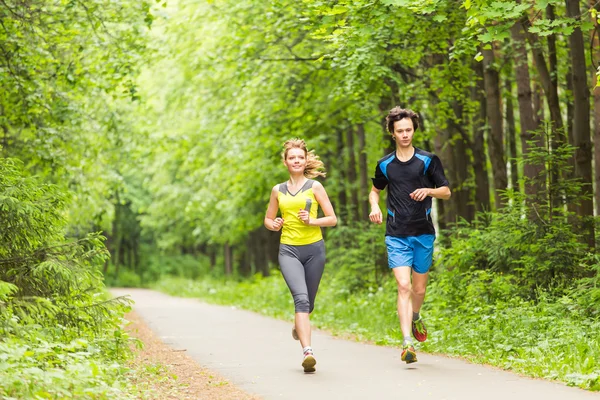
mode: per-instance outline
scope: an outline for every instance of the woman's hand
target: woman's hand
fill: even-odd
[[[309,225],[310,223],[310,216],[309,212],[303,209],[300,209],[299,212],[298,217],[305,225]]]
[[[274,219],[272,224],[273,230],[278,231],[281,229],[284,223],[284,222],[283,218],[278,217]]]

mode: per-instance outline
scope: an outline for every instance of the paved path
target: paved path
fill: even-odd
[[[600,400],[600,394],[545,381],[523,378],[511,373],[447,358],[418,353],[419,362],[411,365],[400,362],[400,350],[337,339],[319,331],[313,332],[313,344],[318,362],[316,374],[303,374],[301,366],[301,346],[291,338],[291,323],[273,319],[232,307],[209,305],[197,300],[173,297],[153,291],[140,289],[112,289],[114,295],[130,294],[135,302],[134,309],[163,341],[176,349],[184,350],[200,364],[222,374],[243,390],[256,394],[267,400],[276,399],[304,400],[369,399],[385,400],[389,399],[418,400],[430,399],[449,400],[537,400]]]

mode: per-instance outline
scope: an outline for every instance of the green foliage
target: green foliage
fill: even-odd
[[[91,234],[80,240],[68,240],[64,238],[63,208],[67,198],[58,186],[40,183],[35,179],[25,177],[20,164],[14,160],[0,158],[0,218],[8,229],[3,229],[0,234],[0,343],[0,397],[8,399],[36,399],[69,398],[91,399],[130,398],[121,389],[126,387],[123,363],[129,354],[129,338],[122,328],[122,316],[127,309],[128,299],[109,300],[104,293],[99,267],[108,255],[99,235]]]
[[[92,234],[80,240],[68,241],[62,238],[63,223],[62,210],[66,197],[56,186],[40,184],[34,179],[24,177],[19,164],[13,160],[0,159],[0,198],[2,202],[0,209],[0,217],[10,229],[3,229],[0,244],[0,277],[2,297],[0,327],[5,332],[14,332],[15,327],[12,322],[16,319],[25,324],[41,324],[45,326],[73,326],[100,329],[103,317],[111,312],[110,306],[99,298],[102,282],[98,267],[108,256],[100,236]]]
[[[574,298],[579,307],[580,312],[585,315],[590,315],[596,318],[600,317],[600,256],[595,253],[589,253],[579,261],[579,268],[586,272],[586,276],[578,280],[569,290],[569,296]]]
[[[538,288],[565,288],[574,278],[581,277],[585,272],[579,265],[579,261],[588,249],[581,243],[579,235],[570,229],[571,225],[566,220],[556,219],[546,224],[535,224],[523,217],[522,207],[508,206],[499,213],[482,215],[479,219],[470,224],[464,223],[450,230],[443,238],[445,245],[440,252],[440,264],[448,268],[458,269],[462,274],[475,270],[483,270],[503,274],[510,274],[521,288],[519,294],[526,297],[534,297]]]
[[[600,326],[600,319],[587,317],[578,311],[572,296],[555,297],[547,292],[539,292],[536,301],[524,300],[519,296],[522,289],[512,276],[499,275],[486,271],[461,272],[455,269],[438,271],[432,277],[428,290],[425,315],[433,333],[426,343],[425,349],[468,358],[477,362],[484,362],[547,379],[559,379],[568,383],[593,390],[599,390],[600,365],[598,361],[600,342],[594,333]]]
[[[89,231],[91,224],[103,225],[105,214],[110,212],[110,203],[106,201],[112,186],[119,186],[121,172],[110,164],[123,163],[124,154],[136,154],[127,150],[132,138],[123,137],[128,128],[123,117],[127,112],[127,103],[138,98],[134,79],[142,59],[148,26],[152,19],[149,6],[152,2],[143,0],[110,2],[91,0],[82,1],[34,0],[26,2],[7,0],[0,3],[0,18],[3,28],[0,35],[3,50],[0,55],[2,75],[0,82],[0,130],[2,138],[0,157],[18,158],[23,161],[28,171],[71,191],[72,202],[68,210],[72,230]]]
[[[0,396],[4,399],[51,399],[62,398],[85,399],[130,399],[137,398],[130,394],[134,389],[127,380],[129,370],[122,364],[129,354],[129,338],[119,327],[123,310],[119,310],[105,323],[112,326],[114,331],[108,329],[101,334],[85,331],[73,332],[67,327],[57,327],[53,329],[30,326],[22,329],[20,335],[6,337],[0,343]],[[75,334],[77,338],[67,339]]]
[[[442,236],[443,246],[440,252],[440,264],[446,269],[458,269],[462,274],[480,270],[507,275],[520,289],[516,295],[530,299],[536,297],[540,289],[558,293],[571,287],[574,280],[586,276],[591,272],[588,261],[588,249],[579,230],[572,227],[582,225],[583,220],[567,209],[579,203],[582,198],[580,181],[570,178],[571,169],[570,164],[573,147],[564,144],[550,152],[543,148],[534,147],[531,141],[532,149],[523,162],[544,165],[544,171],[557,171],[558,177],[547,188],[530,195],[522,194],[511,190],[506,192],[507,205],[498,212],[481,214],[471,223],[459,223]],[[542,182],[538,187],[546,187],[546,174],[542,173],[524,184],[531,185]],[[556,206],[556,197],[560,202]],[[544,137],[549,138],[548,131]]]
[[[350,293],[366,289],[370,287],[378,287],[381,283],[387,270],[387,263],[381,248],[381,239],[385,233],[385,225],[375,225],[371,223],[364,222],[351,225],[341,225],[327,233],[327,259],[337,260],[334,265],[328,263],[328,268],[334,268],[333,275],[342,282],[341,285]]]
[[[210,265],[210,261],[208,257],[202,254],[171,254],[164,252],[154,251],[147,246],[142,246],[143,255],[138,269],[134,270],[129,267],[122,267],[117,270],[112,264],[109,264],[108,273],[104,276],[105,282],[108,286],[119,287],[145,287],[168,276],[185,278],[190,279],[196,279],[202,276],[209,276],[218,277],[223,275],[222,269],[212,269]]]

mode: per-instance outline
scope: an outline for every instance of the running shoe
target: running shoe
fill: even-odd
[[[401,354],[401,360],[406,362],[408,364],[412,363],[417,362],[417,358],[415,350],[413,346],[411,345],[405,345]]]
[[[294,340],[299,340],[299,337],[296,330],[295,325],[292,329],[292,336]]]
[[[415,321],[412,321],[412,333],[414,337],[417,341],[422,342],[426,341],[427,337],[427,330],[423,321],[422,317],[418,317],[420,318]]]
[[[305,373],[315,372],[316,371],[315,367],[316,363],[316,361],[312,352],[313,351],[306,351],[304,354],[304,358],[302,364]]]

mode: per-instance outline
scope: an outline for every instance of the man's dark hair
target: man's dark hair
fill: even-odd
[[[387,128],[389,133],[393,133],[394,126],[394,122],[399,121],[406,118],[410,118],[413,123],[414,131],[417,131],[419,124],[419,118],[418,114],[413,111],[409,109],[404,109],[398,106],[390,110],[386,118]]]

